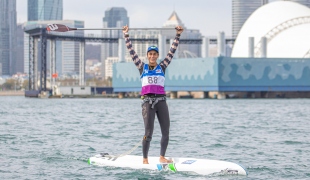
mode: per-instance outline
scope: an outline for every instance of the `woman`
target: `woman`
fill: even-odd
[[[164,88],[165,75],[165,71],[168,65],[169,65],[178,46],[180,36],[184,29],[180,26],[176,26],[176,35],[172,45],[167,55],[164,60],[157,64],[157,60],[159,56],[159,49],[155,46],[150,46],[147,50],[147,58],[149,62],[148,64],[143,63],[139,58],[135,51],[133,50],[131,41],[130,41],[128,32],[130,27],[124,25],[123,29],[126,45],[135,64],[139,71],[142,84],[141,97],[143,99],[142,104],[142,113],[144,121],[145,133],[142,144],[143,146],[143,164],[148,164],[148,153],[153,132],[154,127],[155,113],[159,121],[162,134],[161,143],[160,157],[159,159],[160,163],[171,163],[172,161],[165,158],[165,155],[168,144],[169,139],[169,135],[170,121],[168,107],[166,102],[166,98]]]

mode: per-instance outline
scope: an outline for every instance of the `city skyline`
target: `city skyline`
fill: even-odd
[[[65,0],[63,3],[63,20],[81,20],[85,22],[85,27],[94,28],[102,27],[103,23],[102,19],[105,15],[104,13],[108,8],[115,7],[123,7],[127,10],[130,21],[130,27],[162,27],[173,11],[177,12],[180,18],[186,27],[192,29],[197,29],[201,31],[202,35],[207,36],[216,36],[219,31],[224,31],[227,36],[231,36],[231,0],[198,0],[193,3],[189,1],[185,0],[167,2],[163,0],[159,0],[155,3],[150,1],[146,1],[142,3],[134,2],[127,3],[121,0],[107,0],[104,2],[97,0],[82,1],[78,3],[73,0]],[[27,1],[23,0],[17,0],[17,23],[23,23],[27,21]],[[97,30],[90,33],[101,34]]]
[[[184,24],[188,28],[200,30],[203,36],[217,36],[220,31],[225,32],[226,36],[232,36],[232,0],[196,0],[194,4],[191,1],[183,0],[178,1],[174,0],[168,3],[163,0],[159,0],[155,3],[152,1],[146,1],[142,3],[134,1],[134,2],[127,3],[121,0],[107,0],[104,2],[97,0],[82,1],[78,3],[74,0],[65,0],[63,6],[64,11],[63,16],[63,20],[80,20],[85,22],[85,27],[94,28],[102,27],[102,18],[104,17],[104,13],[108,8],[115,7],[124,7],[127,11],[130,18],[130,27],[162,27],[173,11],[176,11]],[[23,23],[27,21],[27,0],[16,0],[17,6],[17,23]],[[98,31],[87,31],[87,33],[101,34]],[[278,1],[280,0],[269,0],[269,2]],[[155,19],[153,14],[157,14]]]

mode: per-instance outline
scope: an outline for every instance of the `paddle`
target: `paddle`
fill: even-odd
[[[122,30],[122,28],[72,28],[62,24],[48,24],[46,28],[49,32],[65,32],[77,30]],[[129,29],[136,30],[170,30],[175,28],[131,28]]]

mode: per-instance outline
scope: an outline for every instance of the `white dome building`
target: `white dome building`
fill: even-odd
[[[261,38],[266,36],[267,42],[267,50],[266,57],[271,58],[306,58],[310,57],[310,8],[294,2],[286,1],[276,1],[263,6],[255,11],[246,21],[240,31],[236,39],[232,52],[232,57],[249,57],[249,38],[254,36],[254,57],[261,57]]]

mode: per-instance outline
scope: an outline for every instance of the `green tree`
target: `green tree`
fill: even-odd
[[[3,90],[14,90],[15,89],[15,85],[16,81],[15,79],[7,79],[5,83],[3,84],[1,85],[3,86],[1,86]]]
[[[26,90],[30,89],[29,88],[29,80],[24,80],[22,86],[20,87]]]

